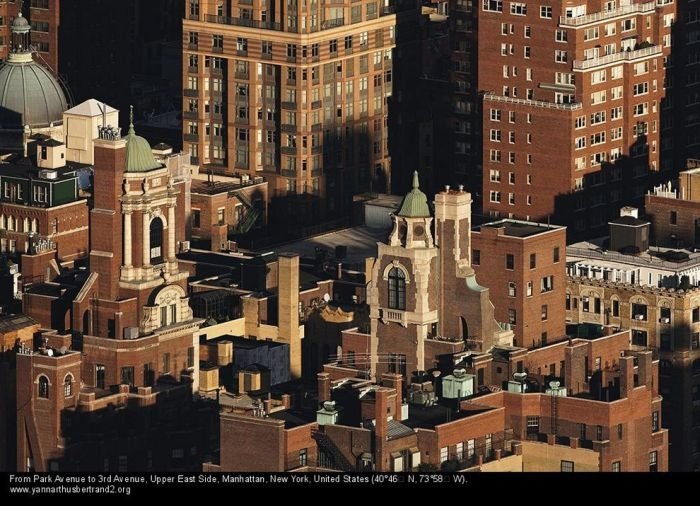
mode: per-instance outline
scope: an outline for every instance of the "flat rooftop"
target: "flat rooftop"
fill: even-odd
[[[652,268],[673,271],[685,270],[700,265],[700,251],[675,248],[668,248],[653,246],[646,251],[635,254],[626,254],[613,250],[606,249],[606,238],[599,238],[588,241],[582,241],[567,246],[566,257],[568,262],[589,261],[600,267],[608,267],[613,268],[621,264],[638,267]]]
[[[347,246],[347,254],[343,261],[350,263],[362,263],[365,258],[377,256],[377,242],[382,242],[388,239],[388,231],[361,226],[345,229],[313,237],[308,238],[285,245],[279,248],[280,251],[295,253],[301,257],[312,258],[316,257],[316,248],[324,248],[328,250],[331,256],[335,253],[336,246]]]
[[[251,178],[246,181],[239,177],[230,176],[212,175],[204,173],[199,173],[192,176],[191,193],[206,195],[215,195],[237,190],[258,184],[265,183],[262,177]]]
[[[419,428],[432,429],[436,426],[472,416],[478,414],[495,409],[484,405],[483,409],[457,410],[452,407],[437,404],[432,406],[409,405],[409,416],[407,420],[402,421],[403,424],[414,429]],[[455,407],[457,401],[455,400]]]
[[[487,223],[474,228],[475,231],[480,231],[485,228],[493,228],[504,229],[504,236],[522,238],[529,237],[559,229],[566,228],[561,226],[544,224],[518,220],[506,219],[493,222]]]
[[[16,314],[14,315],[6,315],[0,316],[0,333],[4,333],[28,327],[37,324],[37,321],[30,317],[26,315],[22,314]]]

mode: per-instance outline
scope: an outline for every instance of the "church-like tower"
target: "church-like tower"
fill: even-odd
[[[399,210],[392,218],[394,226],[387,243],[378,243],[378,257],[373,267],[372,280],[369,291],[371,330],[371,352],[373,357],[372,374],[376,375],[388,371],[404,374],[424,367],[425,357],[424,341],[438,321],[437,279],[438,271],[438,252],[431,233],[432,218],[426,196],[419,188],[418,172],[414,172],[413,188],[404,199]]]
[[[387,371],[406,375],[415,370],[427,370],[437,365],[437,355],[446,354],[468,348],[477,351],[487,351],[496,344],[507,345],[512,343],[512,332],[501,328],[494,319],[494,308],[489,297],[489,290],[477,283],[471,264],[471,195],[461,188],[454,190],[447,189],[437,194],[435,201],[435,239],[431,232],[433,220],[426,196],[419,188],[418,172],[414,174],[413,188],[405,197],[398,212],[392,216],[394,227],[386,243],[378,243],[378,256],[372,267],[372,276],[368,286],[371,324],[371,354],[372,374],[375,378]],[[464,343],[464,347],[450,346],[448,342]],[[446,339],[431,339],[440,336]]]

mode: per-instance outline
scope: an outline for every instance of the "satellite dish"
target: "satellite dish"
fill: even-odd
[[[330,301],[331,298],[329,294],[327,293],[325,293],[323,297],[323,298],[326,303]]]
[[[67,352],[68,351],[66,346],[62,346],[59,350],[59,351],[61,355],[65,355]]]
[[[54,353],[52,349],[48,349],[46,353],[48,355],[46,356],[52,357]]]

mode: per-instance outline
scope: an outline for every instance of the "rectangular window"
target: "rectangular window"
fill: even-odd
[[[514,268],[514,255],[512,254],[506,254],[506,269],[511,270],[515,269]]]
[[[472,252],[472,265],[476,265],[476,266],[480,265],[480,250],[473,249]]]
[[[652,432],[658,432],[660,428],[659,419],[659,411],[655,411],[653,412],[652,413]]]
[[[536,253],[531,253],[530,256],[530,262],[529,260],[530,265],[530,269],[535,269],[536,267]]]
[[[517,289],[516,288],[516,283],[512,281],[509,281],[508,284],[508,296],[511,297],[515,297]]]
[[[528,281],[526,285],[526,294],[529,298],[530,297],[533,295],[533,285],[531,281]]]
[[[162,358],[163,364],[162,373],[165,374],[169,374],[170,372],[170,353],[164,353]]]
[[[509,324],[514,325],[518,324],[517,323],[517,314],[515,309],[508,309],[508,320]]]
[[[553,247],[553,263],[558,263],[560,260],[560,249],[559,247],[555,247],[554,249]]]
[[[615,461],[613,462],[612,463],[612,472],[621,472],[621,461]]]
[[[548,318],[548,306],[546,305],[542,305],[541,308],[541,319],[542,321],[546,321]]]
[[[560,468],[561,472],[574,472],[574,463],[575,462],[571,461],[562,460],[561,462],[561,466]]]
[[[551,19],[552,17],[552,7],[550,6],[546,6],[542,5],[544,6],[540,6],[540,17],[543,18]]]
[[[120,384],[130,385],[130,386],[134,384],[134,366],[130,366],[126,367],[121,367],[121,375]]]
[[[652,472],[657,472],[658,470],[658,453],[657,451],[653,451],[649,453],[649,471]]]

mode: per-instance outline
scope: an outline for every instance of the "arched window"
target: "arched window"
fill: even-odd
[[[390,271],[388,276],[389,288],[389,308],[394,309],[405,310],[405,283],[406,285],[405,275],[403,271],[397,267],[393,267]]]
[[[38,396],[41,398],[49,398],[49,382],[47,377],[43,375],[39,377],[38,384]]]
[[[69,374],[65,376],[64,383],[64,396],[69,398],[72,394],[72,376]]]
[[[162,263],[163,224],[161,218],[155,218],[151,221],[150,228],[150,260],[152,264]]]

